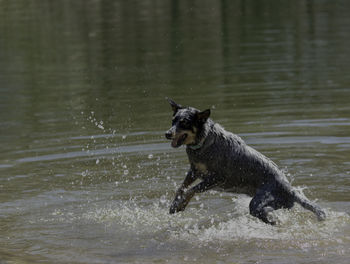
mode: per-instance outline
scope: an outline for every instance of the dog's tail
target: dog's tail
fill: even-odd
[[[326,218],[326,214],[323,209],[316,204],[307,199],[306,197],[297,191],[295,190],[291,190],[292,193],[291,193],[294,199],[294,201],[298,203],[303,207],[308,210],[312,211],[317,217],[319,221],[324,221]]]

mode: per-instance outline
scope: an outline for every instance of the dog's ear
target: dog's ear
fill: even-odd
[[[166,98],[166,99],[169,103],[171,106],[174,113],[175,114],[179,109],[183,108],[183,107],[175,102],[171,99],[167,97]]]
[[[203,123],[205,123],[209,117],[211,112],[210,109],[208,109],[201,112],[198,112],[197,115],[198,120]]]

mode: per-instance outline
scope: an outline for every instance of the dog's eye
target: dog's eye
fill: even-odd
[[[190,126],[190,122],[188,120],[184,119],[185,120],[180,120],[180,125],[184,127],[189,127]]]

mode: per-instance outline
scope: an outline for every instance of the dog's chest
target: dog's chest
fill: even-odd
[[[218,172],[218,167],[216,164],[219,159],[214,159],[213,155],[210,155],[205,152],[198,152],[196,153],[188,153],[189,160],[192,166],[193,166],[197,173],[201,174],[202,176],[206,175],[210,173],[214,173]]]
[[[208,168],[206,164],[201,162],[193,162],[193,166],[194,166],[196,171],[199,172],[199,173],[204,175],[208,173]]]

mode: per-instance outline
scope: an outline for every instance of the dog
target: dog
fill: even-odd
[[[291,209],[295,202],[314,213],[320,221],[326,219],[326,214],[321,208],[293,189],[283,172],[278,168],[276,164],[259,152],[246,144],[239,136],[227,131],[221,126],[209,118],[211,112],[210,109],[202,111],[192,107],[184,107],[170,99],[166,98],[171,106],[173,112],[172,127],[165,133],[165,137],[171,141],[171,145],[174,149],[186,144],[186,150],[190,164],[190,168],[183,182],[177,191],[169,212],[173,214],[184,210],[194,195],[213,189],[231,192],[244,193],[253,197],[249,205],[250,214],[271,225],[275,225],[276,221],[270,212],[282,208]],[[201,180],[196,186],[190,187],[197,179]]]

